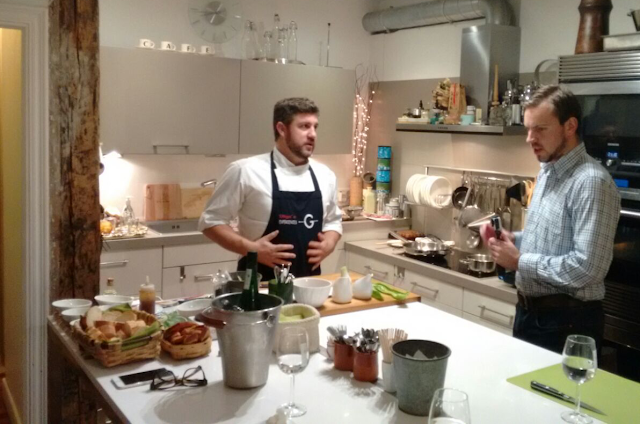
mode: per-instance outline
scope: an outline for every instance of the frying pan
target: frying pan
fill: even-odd
[[[469,189],[468,188],[464,186],[459,186],[461,187],[456,188],[452,194],[452,200],[453,206],[457,209],[462,209],[466,195]]]
[[[427,237],[419,237],[414,241],[407,240],[394,231],[390,231],[389,235],[403,242],[403,249],[406,254],[417,256],[422,256],[441,257],[446,255],[449,250],[448,246],[441,240],[434,240],[435,236]]]

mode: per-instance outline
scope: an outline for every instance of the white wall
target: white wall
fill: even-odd
[[[399,31],[391,34],[380,34],[372,36],[371,47],[371,63],[377,66],[379,80],[384,81],[454,77],[458,77],[460,72],[460,54],[462,29],[469,26],[484,24],[484,19],[446,25],[440,25]],[[537,64],[546,59],[554,59],[561,55],[573,54],[578,31],[579,17],[578,7],[581,0],[510,0],[521,29],[520,72],[533,72]],[[610,16],[610,34],[636,32],[631,18],[626,16],[630,9],[637,9],[640,5],[637,0],[613,0],[613,9]],[[378,9],[419,2],[419,0],[385,0],[378,3]]]
[[[326,62],[327,23],[331,22],[330,65],[349,69],[353,69],[360,63],[367,64],[369,57],[369,35],[361,25],[362,16],[374,7],[375,3],[370,0],[246,0],[241,2],[244,20],[251,20],[262,24],[262,33],[273,26],[273,14],[279,12],[282,23],[288,23],[293,20],[298,24],[298,59],[309,65],[318,65],[321,52],[323,67]],[[150,38],[158,45],[160,41],[167,40],[172,41],[176,44],[187,43],[200,46],[206,44],[191,28],[187,15],[189,0],[100,0],[100,44],[115,47],[135,47],[140,38]],[[242,36],[242,31],[230,42],[215,46],[219,54],[227,57],[240,58],[240,43]]]

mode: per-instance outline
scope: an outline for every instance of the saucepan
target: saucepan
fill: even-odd
[[[403,242],[404,253],[415,256],[444,256],[449,252],[449,247],[441,240],[434,236],[422,237],[418,237],[413,242],[399,235],[397,232],[393,231],[389,235]]]
[[[465,258],[460,260],[460,262],[467,265],[470,271],[474,272],[483,273],[494,273],[496,266],[495,262],[491,256],[486,254],[473,254],[475,255],[470,255]]]

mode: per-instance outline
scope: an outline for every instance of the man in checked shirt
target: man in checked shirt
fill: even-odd
[[[481,234],[497,264],[515,271],[518,296],[513,336],[556,352],[561,353],[567,336],[571,334],[587,335],[595,339],[599,348],[603,336],[604,318],[602,302],[605,292],[604,280],[612,260],[614,238],[620,211],[620,198],[616,187],[609,173],[587,153],[578,133],[581,117],[580,105],[574,94],[561,86],[545,86],[538,90],[530,101],[525,105],[524,124],[527,129],[527,140],[541,166],[524,231],[513,233],[503,231],[499,241],[490,225],[481,228]]]

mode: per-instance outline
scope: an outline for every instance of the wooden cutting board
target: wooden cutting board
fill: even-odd
[[[321,316],[327,316],[370,309],[413,302],[420,301],[420,296],[413,293],[410,293],[404,301],[397,301],[390,296],[385,294],[382,295],[384,300],[380,301],[373,298],[365,301],[353,298],[351,302],[346,304],[338,304],[333,302],[330,297],[321,307],[317,308]],[[333,282],[341,275],[336,273],[334,274],[327,274],[318,276],[318,278],[322,278]],[[363,275],[353,272],[349,272],[352,283]],[[379,282],[387,285],[391,287],[391,285],[374,279],[375,282]]]
[[[145,221],[171,220],[176,219],[182,219],[181,189],[179,184],[147,184],[145,187],[144,212],[144,217]]]
[[[207,202],[213,193],[213,188],[210,187],[206,188],[183,188],[181,191],[182,212],[183,218],[199,218],[203,211]]]

